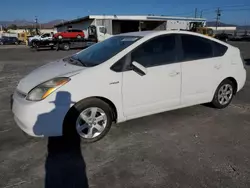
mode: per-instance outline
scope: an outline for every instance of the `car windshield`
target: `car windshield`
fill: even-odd
[[[89,67],[95,66],[100,64],[106,61],[135,42],[141,38],[142,37],[134,36],[115,36],[94,45],[84,50],[79,53],[72,56],[71,58],[76,60],[82,63],[84,66]]]

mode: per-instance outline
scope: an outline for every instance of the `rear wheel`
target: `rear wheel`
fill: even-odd
[[[62,39],[63,38],[60,34],[58,37],[58,39]]]
[[[80,39],[83,38],[79,35],[78,34],[76,38],[78,39]]]
[[[70,44],[68,43],[64,43],[63,45],[63,49],[66,51],[70,50]]]
[[[64,136],[69,137],[74,137],[79,136],[82,138],[83,142],[88,143],[94,142],[99,140],[107,134],[111,127],[112,121],[112,111],[109,105],[103,101],[99,99],[95,98],[91,99],[87,99],[74,106],[67,115],[65,119],[64,126]]]
[[[235,92],[236,87],[234,83],[231,80],[227,79],[226,79],[219,85],[214,95],[214,97],[212,103],[213,106],[220,109],[227,107],[231,102],[233,98],[233,96]]]

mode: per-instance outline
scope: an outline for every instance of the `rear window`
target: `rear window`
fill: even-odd
[[[216,42],[211,42],[213,43],[214,51],[214,57],[218,57],[223,56],[226,52],[228,48],[227,46],[221,44]]]

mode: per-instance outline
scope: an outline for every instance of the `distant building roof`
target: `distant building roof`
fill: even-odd
[[[164,16],[146,15],[140,15],[142,16],[136,15],[90,15],[83,17],[79,18],[69,21],[63,22],[59,24],[55,25],[55,27],[57,27],[69,24],[76,23],[86,20],[91,19],[104,19],[121,20],[136,20],[147,21],[145,20],[158,21],[175,20],[195,21],[206,21],[206,19],[202,18],[183,17],[174,17]]]

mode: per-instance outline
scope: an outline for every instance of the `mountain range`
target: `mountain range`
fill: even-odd
[[[220,22],[218,26],[221,27],[237,27],[238,30],[250,30],[250,25],[243,25],[229,24]],[[214,21],[208,21],[206,24],[207,27],[216,27],[216,22]]]
[[[33,21],[21,20],[14,20],[12,21],[0,21],[0,25],[4,26],[2,27],[7,27],[13,24],[19,26],[17,27],[24,26],[28,26],[37,24]],[[65,21],[67,20],[59,19],[55,19],[57,20],[53,20],[48,22],[43,23],[39,23],[39,26],[40,24],[42,28],[53,28],[54,26],[55,25],[60,23],[64,21]]]

